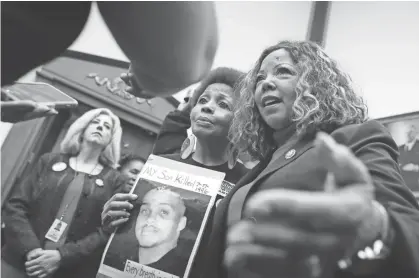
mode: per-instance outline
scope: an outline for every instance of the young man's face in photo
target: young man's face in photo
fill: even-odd
[[[135,230],[136,237],[139,243],[140,247],[149,248],[157,246],[166,243],[172,243],[177,241],[179,236],[180,231],[184,229],[186,224],[185,207],[183,202],[178,194],[168,190],[162,190],[152,189],[144,197],[137,219]]]

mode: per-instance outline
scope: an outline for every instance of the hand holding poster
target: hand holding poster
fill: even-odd
[[[97,277],[139,278],[158,277],[166,278],[187,277],[199,244],[208,217],[225,174],[152,155],[143,168],[131,193],[137,194],[138,199],[133,203],[134,207],[130,212],[130,219],[111,236],[104,253]]]

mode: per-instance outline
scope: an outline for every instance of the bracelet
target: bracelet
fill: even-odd
[[[379,238],[374,241],[371,246],[366,246],[363,250],[359,250],[356,254],[357,258],[361,260],[381,260],[386,258],[390,253],[390,249],[385,243],[389,236],[389,230],[390,230],[388,214],[385,208],[381,204],[374,200],[373,205],[378,212],[380,213],[382,221],[382,225],[381,230],[379,234]],[[346,258],[338,261],[338,265],[339,269],[343,270],[347,269],[352,266],[353,262],[352,258]]]

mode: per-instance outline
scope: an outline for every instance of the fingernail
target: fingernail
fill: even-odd
[[[133,198],[136,199],[138,198],[138,195],[134,194],[132,194]]]

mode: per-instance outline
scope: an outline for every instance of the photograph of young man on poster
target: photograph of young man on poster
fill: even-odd
[[[137,219],[135,227],[135,235],[139,245],[137,256],[134,261],[154,268],[161,269],[169,265],[171,266],[169,273],[176,274],[183,274],[186,264],[178,260],[183,258],[176,250],[178,243],[180,232],[186,227],[187,221],[185,214],[186,208],[181,196],[177,193],[172,191],[166,187],[160,187],[149,191],[144,197]]]
[[[194,192],[149,181],[143,180],[139,186],[133,192],[139,196],[131,212],[130,220],[116,232],[111,242],[104,259],[104,264],[124,272],[128,260],[167,273],[180,277],[183,277],[205,214],[206,207],[210,201],[210,197]]]

